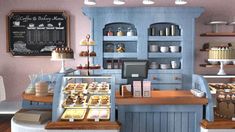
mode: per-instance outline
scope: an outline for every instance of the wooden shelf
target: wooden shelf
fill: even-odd
[[[104,36],[103,40],[106,41],[137,41],[138,39],[138,37],[136,36]]]
[[[235,33],[231,32],[226,32],[212,33],[209,32],[207,33],[200,34],[200,36],[205,37],[235,37]]]
[[[131,52],[127,53],[129,52],[121,53],[117,53],[113,52],[115,53],[104,53],[104,56],[102,57],[107,58],[137,58],[137,53],[136,52],[134,53],[129,53]]]
[[[148,41],[182,41],[182,36],[149,36]]]
[[[200,49],[200,51],[207,51],[208,53],[209,49]]]
[[[210,122],[206,120],[202,120],[201,122],[201,126],[206,129],[235,129],[235,121],[228,120],[224,119],[216,119],[212,122]]]
[[[200,64],[200,67],[213,68],[217,68],[218,67],[219,69],[220,65],[204,64]],[[235,68],[235,65],[230,64],[228,65],[224,65],[224,68]]]
[[[73,122],[63,121],[54,122],[50,122],[46,125],[46,129],[73,129],[90,130],[111,130],[109,129],[114,130],[119,130],[120,128],[120,124],[117,122],[103,121],[97,122],[93,121],[89,121],[85,120],[86,121],[77,121]]]
[[[170,53],[172,52],[164,53],[159,53],[161,52],[157,53],[149,52],[148,55],[149,58],[178,58],[182,57],[181,53]]]
[[[40,97],[36,96],[33,94],[27,94],[23,93],[22,96],[23,99],[26,100],[36,102],[51,103],[53,102],[53,95],[51,95]]]
[[[146,98],[141,97],[137,98],[138,97],[127,97],[127,98],[120,96],[120,95],[117,91],[116,96],[116,104],[119,105],[203,105],[208,103],[208,100],[205,98],[200,98],[196,97],[188,90],[164,90],[162,91],[152,91],[152,97],[144,97]]]

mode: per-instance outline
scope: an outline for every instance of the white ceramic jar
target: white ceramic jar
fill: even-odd
[[[173,53],[175,53],[180,51],[180,46],[168,46],[170,47],[170,51]]]
[[[153,44],[149,46],[149,51],[152,52],[158,52],[159,50],[159,46],[155,44]]]

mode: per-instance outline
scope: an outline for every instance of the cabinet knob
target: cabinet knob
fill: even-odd
[[[152,80],[157,80],[157,78],[158,77],[154,76],[153,75]]]
[[[174,77],[174,80],[181,80],[181,78],[179,77]]]

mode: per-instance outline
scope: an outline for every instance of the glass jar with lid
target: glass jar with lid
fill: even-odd
[[[114,52],[114,44],[112,43],[107,43],[105,46],[105,50],[104,48],[105,52]]]
[[[107,36],[113,36],[113,33],[112,28],[109,28],[107,34]]]
[[[124,36],[124,34],[121,27],[118,27],[117,36]]]
[[[116,46],[116,52],[120,53],[125,52],[125,44],[123,43],[118,43]]]
[[[134,32],[131,27],[129,27],[127,32],[127,36],[134,36]]]

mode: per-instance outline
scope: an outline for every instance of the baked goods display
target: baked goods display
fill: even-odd
[[[226,46],[221,46],[217,47],[212,47],[209,51],[209,59],[235,59],[235,50],[230,47]]]
[[[73,59],[74,57],[74,53],[72,49],[68,47],[62,48],[64,47],[60,48],[55,48],[52,52],[51,56],[52,60],[55,59],[53,60],[60,59]]]
[[[77,120],[83,120],[85,116],[86,112],[86,109],[66,109],[62,116],[61,115],[61,120],[68,120],[72,119]]]
[[[108,120],[110,117],[110,109],[90,109],[88,114],[87,119],[93,120],[98,118],[99,119],[104,120]]]
[[[90,119],[92,120],[97,118],[103,120],[108,120],[110,117],[110,107],[111,107],[109,91],[110,91],[110,84],[107,82],[97,82],[93,81],[95,82],[85,83],[67,83],[63,89],[64,99],[61,105],[61,107],[65,109],[65,110],[62,116],[61,115],[61,120],[67,120],[71,121],[77,120]]]
[[[90,70],[100,69],[101,67],[100,65],[96,64],[92,64],[90,63],[90,59],[88,58],[92,57],[96,57],[96,52],[92,51],[90,53],[90,46],[94,46],[95,42],[94,41],[90,39],[90,35],[88,34],[85,39],[83,39],[80,43],[80,45],[85,46],[87,46],[87,51],[81,51],[79,54],[80,57],[87,57],[87,63],[85,64],[81,64],[78,66],[77,67],[78,70],[87,70],[87,74],[90,75]]]

